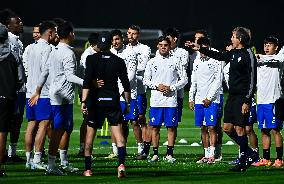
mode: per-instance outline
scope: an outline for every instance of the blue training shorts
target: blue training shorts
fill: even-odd
[[[26,101],[26,119],[29,121],[37,121],[48,120],[52,119],[52,115],[51,108],[50,99],[48,98],[39,98],[37,104],[31,107],[29,106],[28,102],[29,98],[27,98]]]
[[[202,104],[195,104],[195,109],[194,113],[195,119],[195,126],[216,126],[218,121],[218,112],[219,104],[217,103],[211,103],[207,108]]]
[[[169,127],[177,127],[178,125],[177,112],[177,108],[175,107],[150,107],[149,117],[150,119],[150,125],[153,126],[161,126],[164,122],[164,126]]]
[[[257,114],[258,128],[260,129],[267,128],[269,129],[278,128],[282,129],[283,125],[283,122],[276,118],[273,112],[274,104],[258,104],[257,107]]]

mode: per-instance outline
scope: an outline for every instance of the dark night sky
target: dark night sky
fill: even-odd
[[[275,35],[281,40],[281,44],[284,43],[284,28],[283,1],[252,1],[248,0],[230,1],[221,1],[181,0],[170,0],[166,1],[154,0],[119,0],[105,0],[101,1],[89,0],[85,0],[78,1],[74,0],[64,1],[57,0],[41,1],[36,0],[22,1],[17,2],[1,2],[1,7],[6,8],[10,8],[20,15],[26,26],[31,26],[49,18],[56,17],[61,17],[72,22],[76,27],[105,28],[126,28],[132,24],[139,24],[141,28],[154,29],[163,29],[170,26],[175,26],[183,32],[188,32],[203,28],[208,30],[213,41],[213,46],[220,48],[230,39],[232,29],[237,26],[244,26],[250,28],[252,31],[254,45],[260,50],[262,49],[262,42],[265,37],[271,35]]]

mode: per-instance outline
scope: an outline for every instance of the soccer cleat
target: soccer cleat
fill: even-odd
[[[4,170],[0,170],[0,177],[6,177],[7,176]]]
[[[258,161],[259,160],[259,156],[258,153],[255,153],[249,156],[247,156],[246,162],[246,166],[247,168],[251,166],[253,163]]]
[[[153,157],[148,161],[151,162],[155,162],[159,161],[159,159],[158,155],[153,155]]]
[[[214,164],[215,162],[215,158],[213,157],[209,157],[207,163],[210,164]]]
[[[73,166],[69,163],[65,164],[67,165],[62,165],[58,166],[61,167],[59,168],[65,171],[66,172],[75,173],[79,171],[79,169]]]
[[[17,155],[15,155],[7,158],[7,162],[25,162],[26,160],[22,158]]]
[[[173,163],[177,160],[171,155],[167,155],[167,156],[163,158],[163,160],[168,162],[169,163]]]
[[[115,158],[119,155],[112,153],[110,154],[106,157],[104,158],[113,159],[111,158]]]
[[[139,160],[146,160],[148,157],[148,155],[144,153],[137,155],[136,159]]]
[[[56,167],[52,167],[54,168],[48,168],[45,174],[46,175],[54,175],[63,176],[67,175],[67,174],[63,172],[63,171]]]
[[[278,159],[276,160],[275,160],[274,164],[271,166],[278,168],[282,167],[283,165],[283,161],[279,159]]]
[[[83,176],[87,176],[88,177],[93,175],[92,171],[90,170],[86,170],[83,172]]]
[[[272,164],[273,163],[269,160],[265,159],[261,159],[258,161],[253,163],[252,166],[258,167],[261,166],[271,166]]]
[[[247,168],[244,166],[240,164],[238,164],[233,167],[234,168],[229,169],[229,171],[236,172],[245,172]]]
[[[120,164],[120,165],[117,170],[118,170],[118,178],[122,178],[126,177],[125,167],[124,164]]]
[[[220,155],[220,156],[215,158],[215,162],[218,162],[222,161],[222,155]]]
[[[38,170],[36,169],[41,170],[47,170],[47,165],[42,162],[37,163],[31,162],[30,163],[30,168],[33,170]]]
[[[209,162],[208,161],[208,158],[204,157],[201,158],[201,159],[196,162],[196,163],[200,164]]]
[[[26,162],[25,167],[25,169],[31,169],[31,162]]]
[[[237,159],[236,159],[227,163],[230,165],[236,165],[240,163],[240,161],[238,157]]]

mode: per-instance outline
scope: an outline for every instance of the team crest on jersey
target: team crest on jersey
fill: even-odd
[[[242,58],[240,56],[238,59],[238,62],[240,62]]]

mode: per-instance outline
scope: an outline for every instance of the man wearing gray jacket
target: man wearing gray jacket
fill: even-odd
[[[0,92],[0,177],[6,176],[5,171],[1,169],[1,165],[4,161],[4,157],[6,148],[7,133],[10,128],[10,123],[13,116],[14,109],[15,103],[17,99],[17,95],[16,93],[23,84],[24,82],[24,72],[22,66],[13,54],[10,49],[8,41],[8,32],[6,27],[0,23],[0,87],[1,85]]]

